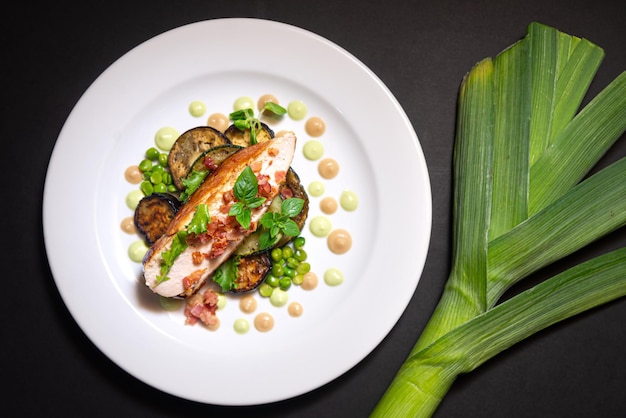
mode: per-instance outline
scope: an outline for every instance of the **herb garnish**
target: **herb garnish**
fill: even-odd
[[[268,248],[278,241],[280,233],[290,236],[296,236],[300,234],[300,230],[296,222],[291,219],[299,214],[303,210],[304,200],[300,198],[288,198],[283,201],[281,207],[281,212],[268,212],[263,215],[260,220],[260,224],[264,227],[259,239],[260,249]]]
[[[168,274],[176,258],[188,247],[187,240],[188,235],[191,233],[198,235],[207,231],[207,226],[211,221],[207,205],[205,204],[198,205],[190,223],[185,228],[185,229],[178,232],[172,241],[172,245],[170,249],[161,253],[162,260],[161,267],[161,275],[157,275],[157,285],[165,281],[169,280]]]
[[[248,165],[239,175],[235,183],[233,191],[235,197],[238,201],[233,204],[229,210],[228,216],[234,216],[242,227],[246,230],[250,228],[251,220],[251,210],[260,207],[266,200],[266,198],[258,196],[258,180],[251,168]]]
[[[192,193],[196,191],[200,186],[209,173],[208,169],[204,171],[199,171],[193,170],[187,177],[181,180],[182,184],[186,189],[180,194],[180,199],[182,203],[187,203],[188,200]]]
[[[234,112],[230,113],[229,117],[237,128],[243,131],[250,128],[250,144],[253,145],[257,143],[256,137],[261,127],[261,121],[254,115],[254,111],[250,108],[244,108],[246,109],[241,109]],[[281,116],[287,113],[287,110],[281,106],[272,102],[267,102],[264,106],[260,113],[268,111],[277,116]]]

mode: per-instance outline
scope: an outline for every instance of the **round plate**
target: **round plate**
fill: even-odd
[[[85,92],[67,119],[52,153],[45,185],[43,215],[45,242],[51,269],[62,298],[79,326],[101,351],[130,374],[156,388],[185,399],[220,405],[253,405],[282,400],[311,391],[340,376],[365,358],[385,337],[403,313],[415,291],[426,259],[431,229],[431,197],[427,167],[418,139],[404,111],[384,84],[359,60],[330,41],[299,28],[271,21],[238,18],[204,21],[174,29],[137,46],[110,66]],[[286,117],[270,126],[273,130],[292,129],[299,138],[293,166],[306,188],[312,181],[323,181],[326,195],[337,199],[346,188],[356,193],[360,203],[355,211],[340,210],[328,216],[334,228],[343,228],[351,232],[354,246],[347,254],[336,255],[327,250],[326,241],[303,229],[310,263],[320,279],[319,287],[309,292],[293,285],[287,295],[304,306],[303,316],[294,318],[259,296],[257,312],[268,311],[275,317],[275,328],[269,332],[250,331],[242,335],[235,332],[232,324],[240,317],[253,321],[254,314],[242,313],[235,297],[228,297],[226,306],[217,313],[222,325],[215,331],[184,324],[183,313],[162,310],[155,295],[141,281],[141,264],[130,260],[127,249],[139,236],[123,232],[119,223],[133,212],[125,203],[127,194],[138,187],[125,181],[123,170],[141,160],[159,128],[167,126],[182,131],[204,124],[212,112],[230,113],[237,98],[247,96],[255,99],[266,93],[274,94],[284,106],[297,99],[307,104],[307,117],[320,116],[326,123],[326,132],[317,139],[324,145],[324,157],[336,159],[341,172],[334,179],[322,180],[317,170],[318,162],[305,159],[301,149],[310,138],[304,129],[305,119],[297,121]],[[336,267],[345,275],[343,284],[328,286],[323,279],[325,270]],[[192,117],[188,106],[196,100],[205,103],[208,111],[201,117]],[[312,197],[309,219],[322,214],[319,208],[320,197]]]

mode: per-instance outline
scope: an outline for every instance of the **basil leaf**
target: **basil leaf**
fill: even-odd
[[[256,176],[252,170],[248,165],[239,175],[234,186],[234,194],[236,198],[240,201],[247,202],[252,199],[255,198],[258,192],[258,182]]]
[[[300,234],[300,230],[298,226],[294,220],[288,219],[284,224],[282,229],[285,234],[291,236],[296,236]]]
[[[283,115],[287,113],[287,110],[281,106],[272,102],[267,102],[265,105],[263,110],[267,110],[279,116]]]
[[[283,201],[281,209],[282,213],[287,215],[291,218],[297,215],[302,211],[304,204],[304,200],[300,198],[290,198]]]

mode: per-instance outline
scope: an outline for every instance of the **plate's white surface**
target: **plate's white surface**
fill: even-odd
[[[302,394],[327,383],[356,365],[380,343],[402,314],[415,291],[426,257],[431,232],[431,195],[426,164],[418,139],[405,113],[383,83],[356,58],[324,38],[301,29],[276,22],[251,19],[221,19],[192,24],[169,31],[136,47],[108,68],[82,96],[63,127],[51,158],[45,185],[43,212],[45,243],[53,275],[63,299],[75,320],[97,347],[122,368],[144,382],[170,394],[200,402],[225,405],[247,405],[273,402]],[[335,228],[346,228],[353,234],[354,248],[344,256],[331,255],[324,241],[305,232],[310,262],[320,278],[318,289],[308,292],[292,287],[289,298],[303,303],[304,315],[296,319],[260,300],[258,311],[268,310],[277,320],[272,332],[237,335],[232,328],[233,319],[244,316],[233,298],[219,315],[223,324],[216,333],[185,325],[181,313],[168,313],[159,308],[153,295],[140,281],[141,266],[127,257],[128,245],[137,238],[120,231],[120,220],[132,214],[124,200],[127,193],[137,187],[124,181],[124,168],[139,161],[160,127],[171,126],[181,131],[206,123],[206,118],[193,118],[186,109],[194,99],[207,103],[207,113],[231,111],[234,100],[242,95],[256,99],[267,92],[276,95],[284,106],[293,99],[306,102],[309,116],[320,116],[326,121],[327,131],[320,139],[325,145],[325,156],[335,158],[342,165],[339,177],[325,182],[327,195],[338,197],[343,188],[356,191],[360,199],[359,209],[351,213],[339,211],[330,217]],[[319,178],[315,163],[302,158],[301,147],[307,139],[303,122],[286,120],[272,129],[293,129],[300,140],[293,165],[305,186]],[[327,267],[341,268],[346,282],[336,288],[325,285],[321,276]],[[319,198],[311,198],[310,218],[319,213]]]

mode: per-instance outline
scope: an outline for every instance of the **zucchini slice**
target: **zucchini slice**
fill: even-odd
[[[228,158],[243,148],[240,146],[232,144],[227,144],[225,145],[220,145],[203,152],[195,161],[191,166],[187,176],[193,171],[201,172],[206,171],[212,171],[224,162]]]
[[[232,123],[223,134],[229,139],[232,144],[238,145],[244,147],[251,145],[250,140],[250,129],[242,130],[238,128]],[[256,136],[257,143],[264,142],[270,140],[274,138],[274,133],[272,129],[265,123],[261,122],[261,128]]]
[[[191,167],[203,152],[220,145],[225,145],[230,144],[230,140],[223,134],[219,131],[209,126],[200,126],[188,130],[179,136],[179,137],[174,143],[169,153],[168,160],[168,164],[173,182],[179,190],[183,190],[182,179],[186,177],[190,171]]]
[[[138,231],[144,238],[147,244],[151,245],[159,239],[166,231],[181,205],[179,201],[175,196],[165,193],[154,193],[140,200],[135,210],[134,217],[134,222]]]

